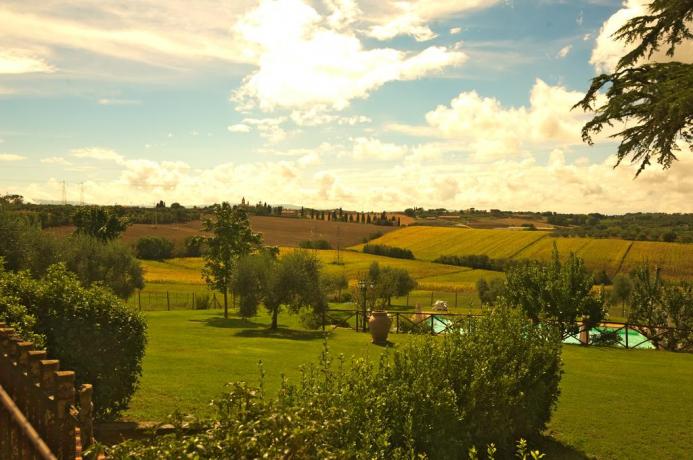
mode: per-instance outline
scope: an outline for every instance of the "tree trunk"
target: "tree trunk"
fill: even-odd
[[[278,316],[279,308],[277,308],[272,311],[272,315],[271,328],[272,330],[276,330],[278,325]]]
[[[228,319],[228,291],[226,288],[223,293],[224,295],[224,318],[227,319]]]

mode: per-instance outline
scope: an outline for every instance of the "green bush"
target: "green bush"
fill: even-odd
[[[306,240],[299,242],[299,247],[303,249],[308,249],[327,250],[332,249],[331,245],[328,241],[323,239],[324,240],[313,240],[315,241]]]
[[[127,299],[137,289],[142,289],[144,285],[143,271],[139,263],[125,246],[118,241],[103,242],[95,238],[84,235],[74,235],[65,240],[63,254],[61,259],[70,271],[75,273],[84,286],[88,287],[95,283],[99,283],[109,288],[120,298]]]
[[[20,218],[0,210],[0,257],[4,258],[4,268],[15,271],[28,269],[35,278],[43,277],[50,266],[63,261],[69,270],[75,273],[85,286],[98,282],[107,287],[122,298],[128,298],[136,288],[142,288],[144,284],[142,269],[127,247],[117,241],[105,241],[86,235],[75,235],[65,238],[59,238],[43,231],[38,227],[30,225]]]
[[[193,308],[197,310],[208,310],[211,306],[211,296],[207,293],[204,293],[195,295],[195,302]]]
[[[304,367],[298,384],[283,383],[276,397],[268,397],[261,386],[255,388],[241,382],[232,384],[230,391],[214,403],[218,414],[211,420],[198,422],[196,433],[161,436],[145,441],[132,441],[116,447],[109,453],[112,458],[328,458],[381,459],[416,458],[457,459],[468,458],[469,450],[475,446],[481,448],[495,441],[502,456],[510,456],[515,438],[538,434],[545,426],[556,403],[561,370],[560,338],[548,329],[534,325],[516,312],[502,309],[480,320],[472,330],[443,337],[421,336],[373,362],[362,359],[336,359],[325,350],[319,363]]]
[[[201,257],[203,253],[204,249],[204,243],[202,239],[198,237],[193,236],[185,238],[183,245],[183,257]]]
[[[171,258],[173,252],[174,246],[173,242],[163,237],[151,236],[145,236],[138,240],[135,246],[136,255],[139,259],[152,260],[161,260]]]
[[[62,368],[76,371],[77,384],[90,383],[94,385],[94,402],[95,416],[99,419],[109,419],[116,416],[125,409],[136,388],[141,371],[141,364],[146,342],[146,324],[139,314],[129,309],[115,296],[100,286],[84,288],[77,277],[60,264],[49,268],[45,278],[38,280],[31,278],[27,272],[12,273],[0,270],[0,299],[13,299],[14,304],[23,306],[35,322],[29,325],[33,332],[44,337],[49,356],[60,360]]]
[[[363,246],[362,252],[364,253],[383,256],[388,257],[404,259],[414,259],[414,256],[411,250],[403,248],[394,247],[385,245],[367,244]]]

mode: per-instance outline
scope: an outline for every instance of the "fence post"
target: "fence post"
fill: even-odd
[[[434,315],[430,315],[431,327],[431,335],[435,335],[434,322],[435,319]]]
[[[629,336],[628,329],[628,325],[626,322],[625,327],[625,348],[628,349],[629,347]]]
[[[399,317],[400,313],[398,312],[396,312],[396,333],[399,333],[399,322],[400,324]]]
[[[409,307],[409,293],[407,293],[406,300],[406,307]]]
[[[434,296],[434,291],[431,291],[431,297],[430,304],[431,308],[433,306]]]
[[[192,295],[192,303],[191,307],[192,309],[196,309],[195,302],[195,293],[193,290]]]
[[[170,304],[169,291],[166,291],[167,308],[168,311],[170,311]]]

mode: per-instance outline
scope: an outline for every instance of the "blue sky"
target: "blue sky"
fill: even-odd
[[[82,187],[87,202],[151,205],[161,199],[192,205],[245,198],[270,202],[353,209],[401,209],[408,206],[618,212],[645,210],[693,211],[693,186],[687,157],[667,173],[653,168],[635,182],[629,164],[613,170],[616,143],[603,136],[592,148],[581,143],[580,128],[589,115],[571,110],[597,72],[609,69],[625,48],[612,40],[609,33],[626,19],[644,11],[640,0],[529,1],[463,0],[418,1],[296,0],[251,0],[186,2],[57,0],[33,2],[9,0],[0,5],[0,192],[20,193],[32,200],[60,199],[63,180],[67,183],[68,199],[78,200]],[[674,185],[664,198],[655,191],[664,184]]]

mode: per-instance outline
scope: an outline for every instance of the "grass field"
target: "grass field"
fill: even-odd
[[[297,247],[300,242],[306,240],[327,240],[334,247],[347,247],[361,243],[363,239],[376,232],[387,233],[397,227],[378,226],[369,224],[345,223],[340,223],[329,221],[289,218],[257,216],[250,216],[251,227],[254,231],[262,234],[264,242],[269,245]],[[137,224],[129,226],[122,237],[123,242],[129,245],[136,243],[138,239],[144,236],[161,236],[169,239],[180,246],[187,237],[203,234],[200,221],[193,221],[188,223],[159,225]],[[75,230],[73,226],[65,226],[47,229],[52,233],[60,235],[69,235]]]
[[[489,230],[417,226],[399,229],[371,242],[411,249],[417,259],[432,260],[442,255],[458,255],[485,254],[492,258],[504,258],[549,260],[555,242],[562,256],[566,256],[570,251],[574,252],[584,259],[587,266],[593,270],[604,269],[612,276],[619,272],[625,272],[646,261],[661,268],[665,277],[677,279],[693,279],[693,244],[630,241],[615,239],[565,238],[550,237],[546,232],[507,230]],[[357,244],[356,249],[362,246]]]
[[[369,267],[373,262],[377,262],[382,266],[388,266],[406,269],[409,273],[423,285],[436,285],[442,289],[473,289],[477,279],[481,277],[489,278],[503,276],[502,273],[433,263],[427,261],[399,259],[378,256],[352,251],[339,251],[339,263],[337,263],[337,250],[317,250],[313,253],[321,260],[324,271],[328,273],[342,273],[353,283],[360,274],[367,272]],[[146,283],[167,284],[175,283],[186,284],[204,284],[200,274],[203,262],[201,258],[177,258],[164,261],[141,261],[145,274]],[[291,248],[281,248],[282,253],[294,250]]]
[[[460,255],[485,254],[493,258],[510,258],[525,247],[534,243],[548,234],[541,232],[517,231],[501,230],[482,230],[442,227],[412,226],[389,233],[378,239],[373,241],[374,244],[381,244],[411,249],[417,259],[426,260],[432,260],[441,255]]]
[[[693,450],[693,437],[689,434],[693,421],[693,355],[661,352],[590,348],[564,345],[565,372],[559,404],[548,431],[553,439],[545,448],[555,458],[585,458],[582,454],[610,459],[686,458]],[[162,420],[176,409],[201,415],[210,411],[209,401],[222,393],[226,382],[241,380],[258,382],[258,361],[262,359],[266,375],[265,385],[269,391],[276,391],[282,374],[295,381],[301,364],[315,361],[323,345],[323,333],[298,329],[295,317],[284,313],[280,317],[281,330],[273,334],[267,328],[269,320],[264,314],[248,322],[235,318],[224,320],[218,311],[193,311],[145,312],[149,328],[149,339],[141,384],[125,417],[137,420]],[[329,335],[328,344],[334,354],[374,358],[384,349],[370,344],[366,334],[341,329]],[[408,335],[391,335],[395,347],[407,340]]]
[[[499,272],[481,270],[437,264],[425,261],[396,259],[350,251],[339,251],[340,264],[335,264],[337,257],[337,250],[319,250],[314,252],[322,262],[324,271],[330,273],[344,273],[353,287],[359,274],[366,272],[372,262],[377,261],[382,266],[391,266],[407,269],[419,284],[419,289],[411,293],[409,297],[394,298],[393,303],[398,306],[415,306],[417,303],[425,307],[430,306],[433,291],[433,300],[446,300],[453,311],[455,304],[459,305],[461,311],[468,312],[470,308],[479,308],[479,300],[475,290],[475,284],[478,278],[483,277],[487,279],[505,276]],[[146,287],[138,294],[132,295],[128,304],[135,306],[142,305],[145,310],[161,310],[171,308],[191,308],[193,292],[196,296],[210,294],[201,276],[202,258],[177,258],[164,261],[141,261],[145,274]],[[291,248],[282,248],[283,252],[295,250]],[[217,293],[217,299],[221,302],[221,297]]]

